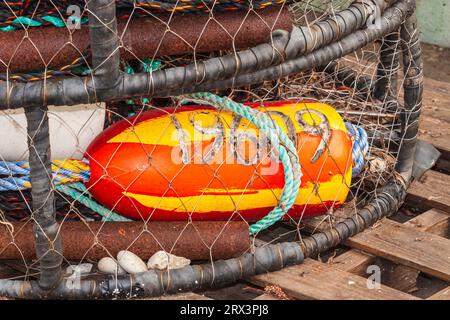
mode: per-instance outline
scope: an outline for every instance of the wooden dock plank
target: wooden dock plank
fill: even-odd
[[[268,294],[262,294],[253,299],[254,300],[281,300],[276,297],[272,295]]]
[[[439,210],[431,209],[419,215],[404,223],[403,225],[414,228],[418,230],[424,231],[443,237],[447,237],[448,230],[450,219],[450,214]],[[361,251],[354,249],[341,254],[332,260],[342,270],[358,274],[362,274],[366,270],[368,265],[372,264],[376,257]]]
[[[369,229],[349,239],[346,243],[352,247],[416,269],[444,280],[450,282],[450,240],[434,235],[430,233],[418,230],[384,218],[378,226]]]
[[[450,213],[450,181],[449,176],[439,172],[433,171],[428,171],[417,181],[413,182],[408,191],[407,201],[418,202],[422,202],[427,206],[445,211]]]
[[[369,289],[367,285],[367,279],[338,269],[329,264],[322,263],[312,259],[306,259],[303,264],[289,267],[279,271],[260,275],[252,278],[251,282],[260,286],[275,284],[280,287],[290,296],[299,299],[344,299],[348,300],[359,299],[365,299],[369,300],[384,299],[398,300],[405,299],[418,299],[413,296],[383,285],[378,289]]]
[[[428,298],[426,299],[429,300],[450,300],[450,286],[436,293]]]
[[[432,209],[406,222],[404,226],[413,229],[434,234],[439,236],[448,237],[449,227],[449,220],[450,214],[443,211]],[[367,275],[366,271],[368,266],[374,264],[380,264],[376,251],[373,251],[374,255],[354,249],[333,258],[332,263],[339,269],[365,277]],[[414,288],[419,272],[420,268],[412,267],[409,265],[393,265],[386,262],[382,263],[383,269],[383,282],[391,287],[400,290],[407,291]],[[329,229],[329,222],[322,219],[311,219],[305,222],[305,229],[311,231],[319,231]],[[348,210],[344,208],[339,216],[342,219],[351,214]],[[398,263],[399,259],[393,259],[393,263]],[[385,220],[389,222],[386,218],[382,223],[383,224]]]
[[[442,152],[444,157],[448,159],[450,155],[450,139],[447,138],[450,136],[450,110],[448,106],[450,103],[450,83],[434,80],[426,77],[424,80],[425,87],[424,88],[422,113],[420,121],[419,134],[419,138],[431,143]]]
[[[355,249],[352,249],[338,256],[333,259],[333,264],[341,270],[349,272],[360,275],[365,274],[368,266],[374,264],[376,261],[376,257],[372,255],[360,251]]]
[[[383,272],[382,278],[384,284],[396,289],[407,292],[415,287],[419,271],[414,268],[402,265],[396,265],[386,261],[382,262],[374,255],[356,249],[352,249],[338,256],[333,258],[332,262],[334,266],[344,271],[350,272],[364,277],[367,276],[367,267],[374,264],[381,265]],[[439,210],[433,209],[419,215],[404,223],[403,225],[417,230],[424,231],[443,237],[448,238],[449,228],[449,222],[450,214]],[[320,219],[313,219],[309,221],[305,221],[305,229],[310,231],[315,230],[324,230],[329,228],[329,223]],[[339,217],[344,218],[352,213],[346,215],[341,213]],[[343,212],[349,212],[344,207]]]
[[[414,228],[418,230],[425,231],[445,238],[449,238],[449,233],[450,213],[435,209],[431,209],[419,215],[404,223],[403,225]]]

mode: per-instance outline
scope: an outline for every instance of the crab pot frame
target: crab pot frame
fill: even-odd
[[[0,110],[24,107],[28,124],[30,175],[35,224],[34,229],[36,255],[40,262],[40,280],[0,280],[0,295],[16,298],[103,298],[157,295],[202,289],[227,284],[265,272],[277,270],[289,265],[301,263],[304,259],[328,250],[368,227],[378,220],[395,212],[402,204],[411,180],[422,95],[422,61],[415,14],[415,0],[358,0],[342,11],[309,27],[294,27],[290,30],[275,30],[269,42],[232,54],[200,61],[190,65],[131,75],[122,73],[119,67],[120,61],[119,40],[117,35],[116,4],[115,0],[92,0],[87,3],[89,14],[89,32],[93,73],[84,77],[55,78],[23,83],[0,80]],[[54,194],[48,172],[51,172],[49,132],[47,105],[70,105],[114,101],[137,97],[165,97],[187,93],[237,87],[276,79],[313,68],[320,68],[326,72],[333,72],[341,83],[354,85],[361,95],[372,95],[399,110],[401,127],[397,133],[401,139],[398,144],[397,175],[375,192],[375,196],[353,216],[337,224],[329,231],[317,233],[298,242],[286,242],[258,247],[254,251],[232,259],[223,260],[166,271],[150,271],[135,275],[107,276],[99,280],[82,279],[75,287],[71,281],[62,277],[62,245],[58,224],[55,218]],[[377,40],[382,40],[376,81],[356,76],[356,72],[350,69],[341,69],[334,61]],[[403,106],[396,101],[396,74],[402,64],[403,70]],[[382,13],[376,24],[368,26],[367,22],[373,18],[374,8]],[[402,61],[397,47],[397,43],[401,44]]]

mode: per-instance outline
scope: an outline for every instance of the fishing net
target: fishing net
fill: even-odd
[[[422,90],[422,64],[414,11],[414,1],[355,0],[332,1],[162,0],[103,0],[1,1],[0,8],[0,127],[4,138],[0,150],[0,295],[15,298],[129,298],[203,289],[229,284],[253,275],[276,270],[324,253],[401,207],[411,179]]]

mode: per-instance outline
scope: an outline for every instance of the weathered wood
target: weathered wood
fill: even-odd
[[[427,171],[420,179],[412,184],[408,190],[408,195],[406,201],[422,202],[428,206],[445,211],[450,212],[450,180],[448,175],[434,171]]]
[[[419,138],[425,141],[432,143],[443,155],[443,157],[448,159],[448,155],[450,154],[450,142],[448,138],[450,134],[450,123],[443,118],[440,118],[436,115],[432,116],[425,114],[421,116],[419,128]]]
[[[341,272],[345,275],[351,275],[351,273],[345,271],[345,269],[356,271],[356,268],[359,268],[360,276],[353,271],[353,275],[359,276],[358,278],[361,284],[362,279],[366,279],[367,273],[366,274],[367,267],[371,264],[375,264],[376,257],[364,253],[357,250],[351,250],[348,252],[354,252],[353,256],[348,260],[346,259],[341,260],[339,259],[342,255],[330,260],[327,264],[316,261],[311,259],[307,259],[307,263],[314,263],[322,265],[326,265]],[[284,287],[278,282],[276,280],[272,282],[268,281],[264,282],[259,281],[254,278],[250,282],[261,286],[274,285],[279,286],[289,295],[295,298],[303,297],[303,292],[297,295],[295,294],[291,295],[288,288]],[[322,297],[318,296],[317,298],[311,297],[304,297],[306,299],[329,299],[329,297]],[[304,264],[291,267],[299,270],[303,270]],[[264,245],[264,241],[259,240],[257,245],[261,246]],[[387,288],[394,290],[390,293],[395,293],[397,288]],[[311,286],[314,287],[316,280],[312,279],[313,283]],[[310,278],[307,278],[302,281],[308,282]],[[277,272],[282,274],[283,270],[288,270],[284,269]],[[324,279],[324,283],[329,281]],[[408,295],[408,299],[413,297]],[[284,277],[281,274],[280,277]],[[262,275],[260,278],[264,278]],[[339,282],[341,280],[335,280]],[[334,284],[331,284],[332,288]],[[311,277],[316,277],[315,275]],[[387,286],[383,286],[383,288]]]
[[[425,232],[418,230],[384,218],[378,226],[369,229],[349,239],[346,243],[350,246],[397,263],[411,267],[446,281],[450,281],[450,240]]]
[[[427,298],[427,300],[450,300],[450,286],[446,288],[445,288],[442,290]]]
[[[448,106],[450,103],[450,83],[435,80],[428,78],[424,79],[425,88],[423,96],[423,104],[422,113],[420,121],[419,138],[431,143],[443,153],[443,157],[449,159],[446,155],[450,156],[450,139],[447,138],[450,136],[450,110]]]
[[[251,282],[261,286],[265,286],[271,284],[275,284],[283,289],[288,296],[300,299],[366,299],[370,300],[379,299],[389,299],[393,300],[410,299],[418,299],[413,296],[382,285],[377,289],[369,289],[367,285],[367,279],[341,270],[328,264],[322,263],[312,259],[306,259],[303,264],[286,268],[282,270],[257,276],[252,278]]]
[[[263,294],[259,296],[258,296],[252,300],[281,300],[272,295],[268,294]]]
[[[419,271],[413,268],[401,265],[396,265],[386,261],[382,261],[373,255],[353,249],[333,258],[332,263],[338,268],[344,271],[350,272],[364,277],[367,276],[367,267],[374,264],[382,266],[382,283],[399,290],[408,291],[414,288],[415,286]],[[450,215],[442,211],[436,210],[430,210],[406,222],[404,225],[418,230],[425,231],[441,236],[445,236],[448,231],[448,226]],[[329,223],[320,218],[305,221],[305,229],[310,230],[325,230],[329,228]],[[340,217],[342,218],[346,216],[341,212]]]
[[[381,267],[381,283],[395,289],[405,292],[409,293],[413,291],[417,290],[417,280],[421,272],[413,268],[378,258],[375,264]]]
[[[431,209],[404,223],[403,225],[417,229],[417,230],[426,231],[445,238],[448,231],[450,220],[450,214],[439,210]],[[354,273],[359,274],[367,269],[367,267],[375,261],[376,257],[361,251],[354,249],[342,254],[333,259],[333,263],[338,267],[343,270]]]
[[[352,249],[338,256],[333,259],[333,265],[340,269],[344,271],[350,272],[361,276],[366,274],[367,267],[374,264],[377,260],[375,256],[365,253],[355,249]]]
[[[368,277],[369,275],[368,270],[369,266],[375,265],[380,267],[381,275],[381,283],[390,287],[404,292],[408,292],[416,287],[417,282],[417,278],[420,272],[413,268],[396,264],[391,262],[360,251],[355,249],[352,249],[333,259],[332,265],[342,270],[364,277]]]
[[[418,230],[425,231],[445,238],[449,238],[449,233],[450,213],[435,209],[431,209],[419,215],[404,223],[403,225],[414,228]]]

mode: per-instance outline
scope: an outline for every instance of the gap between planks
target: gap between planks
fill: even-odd
[[[425,208],[434,208],[449,212],[450,212],[450,176],[439,172],[430,170],[424,173],[424,175],[418,180],[413,182],[408,190],[408,193],[406,201]]]
[[[448,213],[435,209],[431,209],[419,215],[404,223],[403,225],[418,230],[435,234],[441,236],[448,231],[450,215]],[[354,249],[346,252],[334,258],[333,262],[340,265],[338,266],[347,271],[357,273],[365,273],[368,265],[372,264],[376,257],[374,256]]]
[[[373,263],[376,257],[357,250],[351,250],[333,259],[332,266],[309,259],[306,260],[304,264],[287,268],[277,272],[258,276],[252,279],[251,282],[262,286],[269,284],[274,284],[279,286],[291,296],[301,299],[365,299],[376,299],[381,297],[379,292],[369,291],[366,285],[367,279],[351,273],[365,273],[367,266]],[[448,227],[449,214],[438,210],[430,210],[410,220],[403,225],[386,219],[379,226],[388,225],[395,230],[400,225],[401,235],[408,229],[409,239],[418,232],[422,236],[431,237],[430,242],[437,241],[441,238],[433,235],[428,232],[440,232]],[[386,286],[381,286],[384,299],[411,299],[415,297]],[[410,274],[414,278],[419,273],[414,270],[409,270],[406,266],[396,275],[406,277]],[[292,276],[292,270],[296,270],[301,277],[302,272],[310,273],[307,278],[297,279]],[[357,284],[352,286],[350,292],[339,292],[338,287],[348,287],[348,283]],[[311,223],[308,228],[317,230],[324,229],[319,222],[318,224]],[[378,232],[383,233],[383,229],[372,231],[377,228],[363,232]],[[435,269],[443,271],[435,266],[430,272],[436,274]],[[290,280],[283,280],[284,275],[283,270],[287,270],[285,275]],[[320,279],[318,283],[308,278]],[[340,216],[349,215],[341,211]],[[357,245],[366,241],[356,241]],[[399,259],[391,259],[396,263]],[[449,275],[444,270],[443,275]],[[393,233],[389,232],[388,239]],[[415,237],[412,241],[420,240]],[[328,226],[328,222],[323,225]],[[393,245],[397,247],[398,243]],[[376,254],[379,252],[371,252]],[[441,240],[448,241],[442,238]]]
[[[412,228],[390,220],[384,219],[379,225],[369,229],[349,239],[346,244],[352,247],[403,265],[411,267],[446,281],[450,281],[450,240],[424,231],[416,230]]]
[[[280,287],[288,296],[299,299],[389,299],[393,300],[414,299],[418,299],[416,297],[384,285],[376,289],[369,289],[367,285],[367,279],[361,276],[346,271],[336,267],[332,264],[323,263],[312,259],[305,259],[304,263],[297,265],[285,268],[279,271],[256,276],[248,281],[261,287],[269,285],[275,285]],[[261,240],[256,240],[255,245],[262,246],[266,243]]]
[[[430,211],[425,217],[410,220],[409,224],[401,224],[385,218],[371,227],[347,240],[344,244],[351,247],[365,252],[421,271],[446,281],[450,281],[450,240],[423,230],[430,230],[437,225],[449,220],[443,217],[449,214],[444,212]],[[335,262],[342,263],[349,258],[349,254],[355,256],[351,261],[355,261],[355,265],[348,264],[346,268],[353,271],[359,266],[369,263],[373,256],[364,257],[364,253],[354,253],[350,251],[336,258]],[[305,222],[305,228],[310,231],[315,230],[321,230],[329,228],[329,224],[321,222],[316,219],[312,219]],[[418,228],[413,228],[414,223],[422,223],[422,229]],[[433,219],[440,215],[438,220],[430,220],[431,215]],[[424,227],[425,223],[431,224]]]
[[[418,299],[413,296],[383,285],[378,288],[369,289],[367,285],[367,279],[357,275],[335,268],[331,265],[311,259],[306,259],[302,264],[288,267],[278,271],[260,275],[253,277],[250,281],[258,286],[275,285],[279,286],[288,296],[299,299],[341,299],[352,300],[359,299],[376,300],[387,299],[391,300]]]

